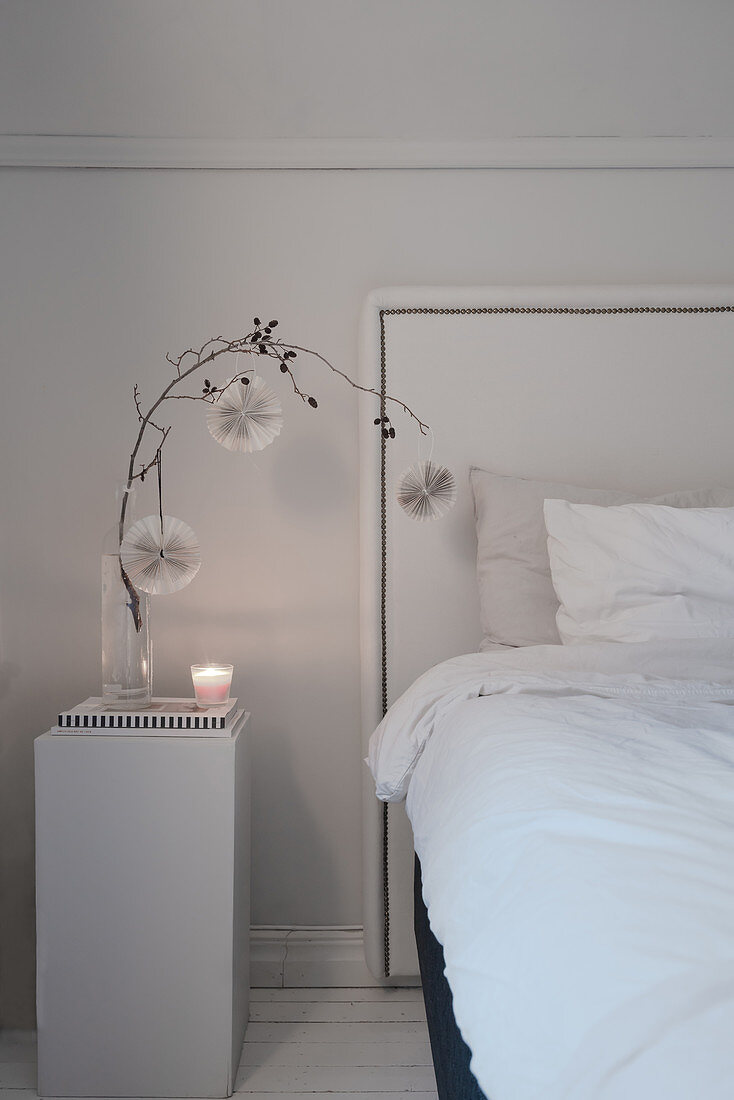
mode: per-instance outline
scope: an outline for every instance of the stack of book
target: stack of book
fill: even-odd
[[[178,698],[153,698],[149,705],[135,709],[120,709],[98,697],[91,697],[83,703],[58,715],[58,724],[50,730],[53,734],[70,735],[131,735],[213,737],[228,737],[244,711],[237,709],[237,698],[231,698],[224,704],[200,707],[194,699]]]

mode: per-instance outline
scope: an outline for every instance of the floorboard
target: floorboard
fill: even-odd
[[[315,1097],[326,1097],[330,1100],[408,1100],[436,1100],[436,1090],[427,1091],[371,1092],[330,1092],[326,1094],[322,1093],[306,1092],[295,1093],[291,1092],[283,1093],[262,1092],[254,1093],[239,1093],[234,1095],[241,1097],[246,1097],[246,1100],[315,1100]],[[22,1096],[15,1099],[22,1100]]]
[[[410,1039],[393,1042],[363,1042],[347,1041],[337,1042],[277,1043],[245,1042],[241,1066],[273,1065],[284,1066],[423,1066],[431,1064],[430,1044],[426,1041]]]
[[[322,1003],[333,1002],[362,1002],[366,1001],[383,1002],[406,1001],[423,1003],[422,990],[417,987],[359,987],[355,988],[260,988],[251,990],[251,1003],[276,1001],[299,1002],[318,1001]]]
[[[307,1067],[265,1066],[249,1067],[241,1067],[235,1086],[235,1093],[267,1092],[284,1093],[296,1091],[322,1093],[343,1092],[362,1093],[366,1091],[377,1092],[399,1092],[428,1091],[434,1085],[433,1068],[426,1066],[416,1066],[361,1067],[349,1066]]]
[[[383,1002],[258,1002],[250,1005],[250,1022],[282,1023],[386,1023],[425,1022],[425,1010],[422,1003],[389,1001]]]
[[[257,1023],[249,1023],[246,1040],[256,1042],[342,1042],[346,1041],[391,1042],[399,1043],[409,1039],[424,1039],[427,1035],[427,1027],[424,1021],[397,1024],[393,1022],[371,1023]]]

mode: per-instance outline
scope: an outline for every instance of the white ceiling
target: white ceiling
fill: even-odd
[[[728,0],[381,0],[0,0],[0,133],[89,134],[253,139],[295,137],[455,140],[544,135],[732,136],[734,5]]]

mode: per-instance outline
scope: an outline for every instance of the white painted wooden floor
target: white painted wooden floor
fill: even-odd
[[[409,1095],[411,1100],[437,1100],[421,991],[416,989],[289,989],[253,989],[249,1024],[234,1092],[245,1100],[312,1100],[320,1095],[332,1100],[398,1100]],[[33,1033],[8,1032],[0,1035],[0,1100],[29,1100],[36,1092],[36,1047]]]

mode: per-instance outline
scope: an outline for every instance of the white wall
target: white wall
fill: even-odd
[[[133,382],[154,395],[169,376],[164,357],[217,334],[240,335],[256,314],[278,315],[284,332],[354,372],[358,311],[374,286],[399,283],[734,282],[734,192],[728,171],[182,172],[6,170],[0,174],[0,329],[2,336],[0,527],[0,896],[2,1022],[25,1027],[33,1021],[33,738],[52,723],[56,710],[98,689],[99,547],[134,433]],[[6,132],[433,136],[540,132],[725,133],[731,94],[723,97],[718,26],[732,16],[725,5],[650,4],[614,6],[627,15],[624,37],[604,5],[572,4],[462,5],[463,19],[448,21],[443,3],[113,3],[6,1],[0,9],[0,111]],[[205,564],[190,589],[153,603],[156,692],[188,693],[187,666],[203,654],[221,653],[237,665],[236,691],[253,712],[255,734],[254,921],[275,924],[354,924],[360,922],[360,783],[357,608],[356,401],[352,391],[314,369],[305,374],[322,407],[305,409],[283,389],[286,424],[278,443],[253,459],[229,455],[209,439],[198,405],[173,405],[165,490],[168,509],[191,523],[201,536]],[[700,43],[702,11],[708,13],[705,57]],[[279,63],[267,68],[253,38]],[[670,69],[652,46],[664,40]],[[419,393],[403,395],[419,411]],[[652,19],[664,9],[678,20]]]
[[[527,135],[731,135],[731,43],[734,36],[734,6],[720,0],[430,0],[103,0],[2,0],[3,33],[0,37],[0,131],[15,133],[127,134],[226,137],[331,137],[462,138]]]

